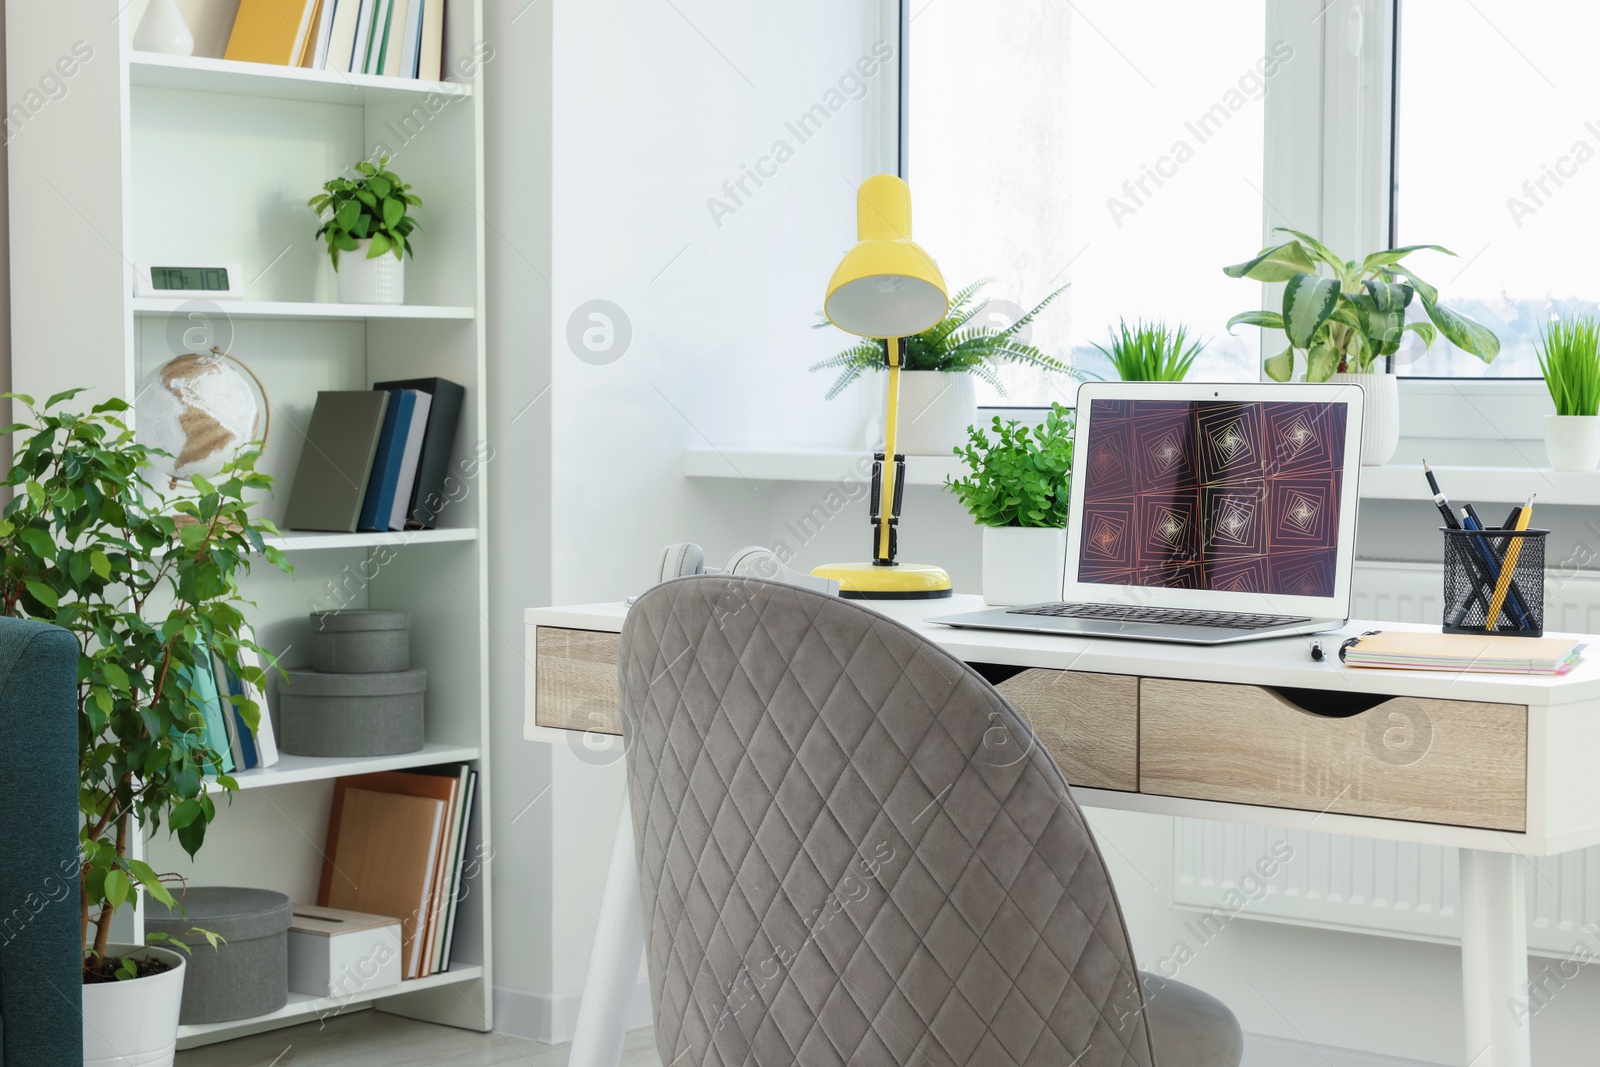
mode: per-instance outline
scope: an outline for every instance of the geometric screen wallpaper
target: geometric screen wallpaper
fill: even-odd
[[[1334,595],[1347,412],[1343,403],[1091,400],[1087,453],[1076,463],[1077,477],[1085,479],[1078,578],[1080,582],[1324,597]]]

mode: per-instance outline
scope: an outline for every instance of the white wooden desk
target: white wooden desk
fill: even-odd
[[[1000,685],[1061,765],[1083,805],[1458,847],[1460,851],[1467,1062],[1475,1067],[1531,1067],[1529,1031],[1509,1007],[1526,996],[1527,956],[1524,861],[1600,843],[1600,790],[1592,766],[1600,747],[1600,646],[1567,676],[1545,677],[1352,669],[1334,655],[1342,638],[1371,629],[1424,629],[1401,624],[1352,622],[1343,633],[1321,635],[1329,659],[1313,662],[1307,636],[1209,647],[954,629],[922,622],[925,617],[981,608],[979,597],[959,596],[947,601],[872,604],[969,663],[1028,669]],[[591,747],[617,742],[615,643],[627,610],[621,603],[527,610],[527,738],[565,744],[580,730]],[[571,1058],[572,1067],[614,1067],[643,943],[631,824],[624,804]]]

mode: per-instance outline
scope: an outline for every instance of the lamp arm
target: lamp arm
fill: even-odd
[[[894,566],[897,552],[895,531],[901,508],[904,460],[897,452],[899,382],[902,362],[901,338],[887,338],[886,342],[888,370],[885,433],[885,453],[874,460],[874,488],[882,490],[873,494],[873,521],[876,527],[873,563],[880,566]]]

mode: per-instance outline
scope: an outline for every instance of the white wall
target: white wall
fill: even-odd
[[[872,53],[898,47],[875,1],[833,0],[803,5],[748,5],[729,0],[596,0],[485,5],[496,58],[486,66],[491,370],[490,435],[498,450],[492,527],[491,666],[497,752],[496,960],[497,1024],[507,1031],[561,1037],[586,970],[596,908],[623,786],[620,767],[519,740],[523,700],[520,610],[538,604],[617,599],[644,589],[663,543],[698,540],[715,562],[740,545],[768,540],[775,510],[773,488],[740,482],[690,482],[682,476],[684,447],[779,437],[792,441],[843,444],[859,437],[859,404],[824,404],[825,381],[805,368],[840,348],[841,336],[810,329],[830,271],[854,237],[854,186],[893,162],[874,151],[891,116],[895,71]],[[581,305],[600,298],[622,309],[632,338],[613,360],[568,343],[568,322]],[[825,109],[803,139],[786,125],[819,104]]]

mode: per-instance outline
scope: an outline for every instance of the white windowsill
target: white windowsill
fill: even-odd
[[[686,453],[685,470],[687,477],[741,479],[753,482],[833,483],[849,479],[864,480],[870,476],[870,458],[864,450],[739,447],[735,448],[691,448]],[[1560,472],[1532,467],[1435,465],[1435,471],[1451,499],[1511,504],[1535,493],[1544,505],[1600,505],[1600,472]],[[1361,468],[1360,495],[1364,499],[1430,502],[1431,494],[1417,462]],[[954,457],[910,456],[907,460],[907,485],[943,485],[946,476],[959,477],[965,465]]]

